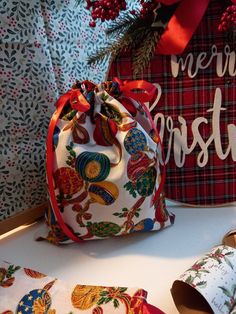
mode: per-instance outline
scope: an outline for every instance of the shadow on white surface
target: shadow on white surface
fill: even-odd
[[[197,208],[173,206],[168,209],[176,215],[175,224],[157,232],[137,233],[123,237],[100,240],[87,241],[83,244],[71,244],[67,246],[61,246],[56,249],[64,252],[68,250],[89,256],[92,258],[111,258],[124,255],[139,255],[168,258],[181,259],[185,257],[193,256],[201,253],[215,245],[220,244],[223,236],[229,230],[236,226],[236,208],[232,206],[228,207],[212,208]],[[54,246],[45,242],[34,242],[35,231],[38,227],[34,226],[31,230],[27,229],[20,231],[1,240],[1,247],[17,243],[21,248],[21,250],[26,249],[26,242],[31,247],[39,250],[44,248],[48,251],[54,250]],[[38,229],[36,233],[39,234],[42,232]],[[22,238],[24,243],[20,244]]]

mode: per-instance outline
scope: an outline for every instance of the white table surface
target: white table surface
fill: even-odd
[[[14,233],[0,236],[0,259],[8,261],[37,270],[54,277],[74,283],[97,285],[139,287],[148,290],[148,301],[168,314],[178,313],[174,305],[170,292],[173,281],[195,262],[198,258],[205,254],[214,246],[220,243],[224,234],[231,229],[236,228],[236,206],[228,206],[216,208],[192,208],[173,204],[169,204],[168,209],[177,215],[173,226],[159,232],[152,232],[144,234],[137,234],[121,238],[93,241],[88,241],[81,245],[75,244],[57,247],[45,242],[35,242],[34,237],[40,234],[40,229],[44,228],[43,223],[37,223]]]

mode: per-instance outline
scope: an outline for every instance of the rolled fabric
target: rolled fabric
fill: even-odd
[[[236,297],[236,249],[227,243],[233,244],[232,239],[230,238],[226,235],[223,240],[224,245],[220,245],[215,247],[207,254],[200,259],[191,267],[180,276],[173,284],[171,291],[173,299],[178,310],[182,314],[208,314],[212,313],[223,314],[230,314],[235,313]]]

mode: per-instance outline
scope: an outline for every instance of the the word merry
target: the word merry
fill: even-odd
[[[216,66],[216,73],[218,77],[223,77],[227,73],[232,77],[236,76],[236,55],[235,51],[231,51],[229,45],[226,45],[223,52],[219,52],[215,44],[211,48],[211,52],[209,55],[205,52],[201,52],[198,56],[194,58],[193,54],[189,53],[185,58],[179,57],[179,58],[175,55],[171,55],[171,72],[174,78],[178,76],[180,71],[186,71],[190,78],[194,78],[198,74],[199,70],[204,70],[211,66],[214,63]]]

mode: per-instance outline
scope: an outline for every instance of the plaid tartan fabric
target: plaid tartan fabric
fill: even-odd
[[[137,78],[160,84],[162,91],[162,95],[155,109],[151,111],[154,118],[157,112],[164,115],[164,122],[157,121],[158,130],[163,128],[165,123],[165,129],[163,138],[165,151],[167,157],[167,169],[166,192],[167,198],[183,203],[200,206],[209,206],[225,204],[236,201],[236,158],[235,154],[236,138],[235,134],[236,126],[236,111],[235,102],[236,98],[235,83],[235,74],[230,76],[227,68],[225,75],[220,78],[216,71],[217,66],[216,57],[212,58],[212,62],[204,69],[199,69],[198,73],[194,78],[190,78],[186,70],[180,71],[177,77],[173,77],[171,69],[171,56],[164,56],[156,55],[152,60],[150,66],[143,75]],[[230,59],[225,55],[226,47],[235,53],[232,41],[228,33],[220,33],[217,29],[221,15],[224,11],[226,2],[219,0],[212,0],[204,17],[185,51],[181,56],[177,56],[177,61],[181,57],[184,61],[190,52],[193,56],[193,70],[195,70],[196,61],[201,52],[206,52],[206,59],[202,64],[206,66],[211,57],[214,44],[219,54],[223,52],[223,67]],[[174,158],[179,158],[182,153],[179,149],[177,133],[183,135],[185,121],[187,130],[187,144],[190,148],[196,138],[196,132],[191,130],[201,116],[207,119],[199,125],[198,130],[203,142],[202,145],[199,140],[192,151],[185,155],[185,161],[182,167],[177,166]],[[116,76],[125,80],[135,79],[132,75],[131,52],[120,56],[112,63],[109,74],[110,78]],[[213,106],[217,87],[222,94],[222,107],[209,112]],[[207,146],[208,162],[203,166],[199,166],[198,158],[204,157],[201,145]],[[213,126],[213,114],[219,118],[220,123],[218,136],[216,130],[217,126],[216,119]],[[216,147],[222,146],[222,151],[225,156],[220,157]],[[231,135],[231,149],[228,132],[229,128],[235,131]],[[231,70],[235,68],[235,63],[232,56]],[[173,119],[173,126],[170,125]],[[170,153],[168,158],[168,149]],[[169,127],[168,132],[167,123]]]

